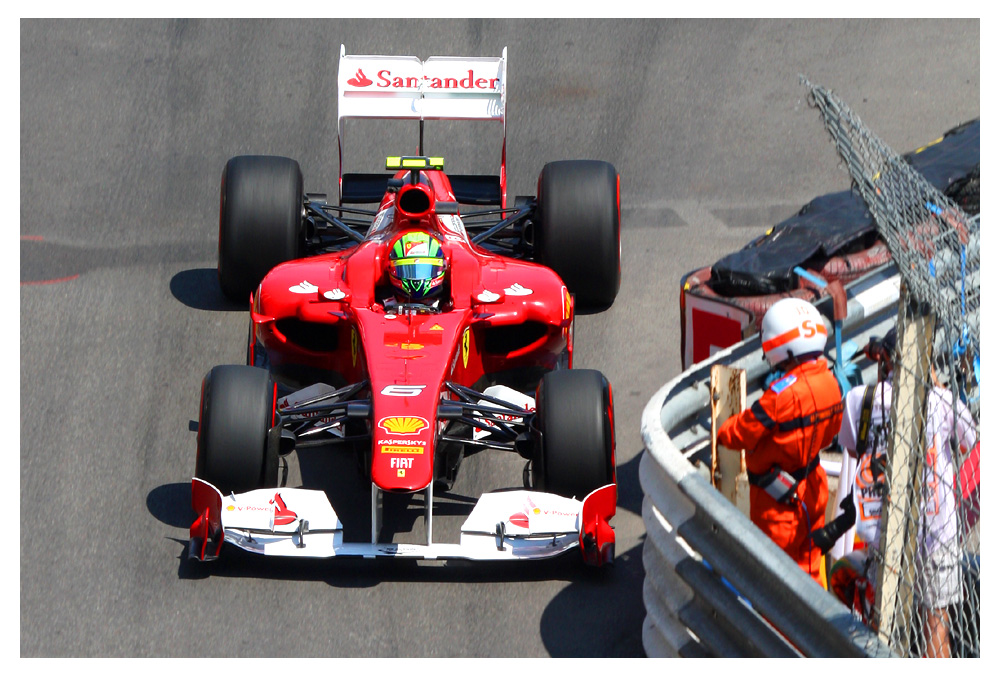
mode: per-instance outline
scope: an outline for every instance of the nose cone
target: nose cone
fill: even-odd
[[[443,381],[452,379],[452,369],[466,313],[452,313],[429,315],[389,315],[358,309],[373,400],[371,477],[375,485],[386,491],[409,492],[422,490],[433,481],[435,443],[438,430],[438,409]]]
[[[376,410],[372,455],[372,480],[381,490],[410,492],[424,489],[433,479],[433,459],[436,428],[437,390],[427,393],[425,387],[420,394],[408,397],[393,394],[390,385],[379,392],[389,393]],[[398,387],[397,392],[407,392],[404,388]],[[394,412],[388,415],[381,415],[381,412]]]

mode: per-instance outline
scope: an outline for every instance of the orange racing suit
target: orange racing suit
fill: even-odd
[[[808,533],[824,525],[828,496],[827,475],[818,462],[819,451],[829,446],[839,431],[843,409],[839,384],[822,357],[796,366],[773,384],[750,407],[722,423],[717,434],[718,443],[728,448],[746,450],[746,467],[751,479],[750,494],[750,519],[821,585],[821,551],[812,544]],[[796,488],[797,500],[779,502],[760,486],[752,483],[754,479],[771,471],[776,466],[789,473],[806,474]]]

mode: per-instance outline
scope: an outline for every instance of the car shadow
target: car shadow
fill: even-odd
[[[176,299],[187,306],[198,310],[217,311],[248,311],[248,298],[246,303],[234,303],[224,296],[219,285],[216,268],[200,268],[180,271],[171,278],[169,286],[171,292]]]
[[[640,450],[628,463],[617,465],[616,476],[618,486],[617,511],[626,510],[641,517],[644,494],[641,488],[639,476],[639,468],[642,454]]]
[[[643,600],[644,568],[642,561],[643,544],[623,553],[617,553],[613,566],[594,569],[583,564],[577,553],[569,567],[570,583],[548,603],[540,620],[540,638],[551,657],[594,657],[611,658],[646,657],[642,641],[642,629],[646,613]]]
[[[645,573],[642,558],[644,535],[641,544],[625,552],[617,551],[613,566],[596,569],[584,565],[577,553],[569,553],[574,564],[568,568],[570,583],[549,602],[540,620],[540,636],[551,657],[645,657],[642,641],[642,628],[645,617],[643,590]],[[643,494],[639,479],[640,452],[629,461],[617,467],[618,497],[617,516],[626,511],[641,516]]]

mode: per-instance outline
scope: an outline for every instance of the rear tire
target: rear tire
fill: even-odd
[[[303,181],[299,163],[288,158],[272,156],[238,156],[228,160],[222,176],[220,204],[218,275],[221,288],[226,297],[237,303],[245,303],[265,275],[278,264],[301,257],[304,252],[303,207]]]
[[[613,165],[604,161],[576,160],[549,163],[545,165],[539,178],[538,193],[539,222],[536,235],[538,260],[556,272],[563,280],[581,308],[590,311],[607,309],[614,302],[620,286],[620,215],[618,175]]]
[[[278,449],[269,450],[268,433],[273,423],[276,404],[276,389],[270,373],[256,367],[228,365],[214,367],[203,380],[198,434],[195,476],[212,484],[224,494],[249,491],[254,489],[277,486],[278,466]]]
[[[537,392],[537,414],[541,440],[532,463],[534,487],[539,490],[581,500],[592,491],[615,481],[615,468],[613,406],[610,384],[598,370],[567,370],[547,373],[542,379]]]

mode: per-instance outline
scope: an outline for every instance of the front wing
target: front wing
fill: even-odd
[[[616,486],[612,484],[597,489],[580,501],[547,493],[525,490],[492,492],[482,495],[461,528],[460,543],[435,543],[419,544],[344,542],[341,521],[323,491],[294,488],[262,489],[224,496],[210,483],[194,478],[192,482],[192,504],[198,517],[190,529],[189,557],[205,561],[217,558],[224,542],[257,554],[294,557],[325,558],[344,556],[369,558],[384,557],[419,559],[460,559],[484,561],[512,561],[550,558],[579,547],[586,563],[598,566],[612,562],[614,555],[614,533],[608,522],[616,511]]]

